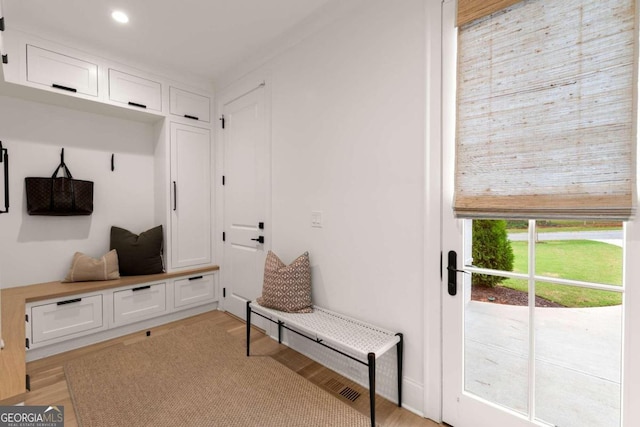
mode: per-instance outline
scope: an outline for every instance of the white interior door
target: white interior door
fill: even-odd
[[[224,143],[224,261],[222,273],[226,290],[225,309],[238,317],[245,318],[246,301],[255,299],[261,294],[265,256],[270,246],[270,225],[267,218],[268,208],[268,194],[270,178],[270,154],[268,144],[268,129],[265,111],[265,91],[263,85],[225,104],[223,110],[225,124],[223,133]]]

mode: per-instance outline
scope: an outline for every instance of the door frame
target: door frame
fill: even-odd
[[[446,118],[443,114],[443,77],[442,20],[443,0],[426,0],[425,5],[425,42],[426,54],[425,75],[426,79],[425,92],[426,111],[425,120],[425,141],[424,178],[425,187],[424,222],[424,260],[423,264],[424,290],[423,300],[424,312],[424,329],[423,353],[424,357],[423,416],[438,422],[442,421],[443,350],[442,343],[443,335],[442,308],[443,289],[441,256],[443,248],[442,231],[442,188],[443,122]]]
[[[264,92],[265,135],[266,151],[269,156],[267,160],[269,167],[267,182],[265,186],[267,190],[265,206],[265,223],[269,224],[265,231],[265,239],[269,243],[268,247],[272,248],[272,138],[272,107],[271,78],[268,72],[261,71],[252,73],[227,86],[219,92],[215,106],[213,120],[218,123],[214,125],[215,133],[216,170],[214,186],[216,190],[215,207],[216,224],[215,247],[215,255],[220,265],[224,266],[224,244],[222,240],[222,232],[224,232],[224,214],[225,210],[224,189],[222,183],[222,177],[225,173],[224,168],[224,136],[220,120],[224,110],[224,106],[262,86]],[[224,268],[220,269],[219,294],[222,297],[226,284]],[[221,298],[220,309],[226,310],[226,303],[225,298]]]

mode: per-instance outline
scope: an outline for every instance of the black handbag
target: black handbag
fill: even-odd
[[[64,161],[64,149],[62,149],[61,162],[50,178],[30,177],[25,178],[27,205],[28,215],[68,216],[77,215],[91,215],[93,211],[93,182],[74,179]],[[63,172],[63,177],[56,177],[61,168]]]

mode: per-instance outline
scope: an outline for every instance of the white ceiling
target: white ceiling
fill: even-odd
[[[63,40],[79,40],[85,45],[93,46],[101,51],[111,52],[121,58],[174,70],[184,70],[191,74],[213,80],[223,72],[235,66],[246,58],[256,54],[291,30],[318,14],[334,0],[1,0],[8,32],[12,27],[39,34],[58,36]],[[110,16],[112,11],[117,9],[126,12],[131,20],[128,24],[118,24]]]

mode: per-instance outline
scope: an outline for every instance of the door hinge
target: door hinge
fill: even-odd
[[[222,184],[224,187],[226,180],[226,179],[224,175],[222,177]]]
[[[26,348],[29,349],[30,347],[29,338],[26,338]]]
[[[5,24],[4,17],[1,17],[0,20],[0,31],[5,31]]]
[[[27,373],[26,378],[25,387],[27,391],[31,391],[30,382],[30,377]]]
[[[223,288],[223,298],[226,298],[226,288]]]
[[[222,238],[223,242],[226,241],[226,234],[224,231],[222,234]]]
[[[27,314],[25,314],[25,321],[28,322],[29,322],[29,315]]]
[[[221,125],[222,129],[225,129],[225,119],[224,115],[222,115],[219,120],[221,121]]]
[[[2,56],[2,63],[4,64],[8,64],[8,56],[9,55],[5,54],[3,55]]]

